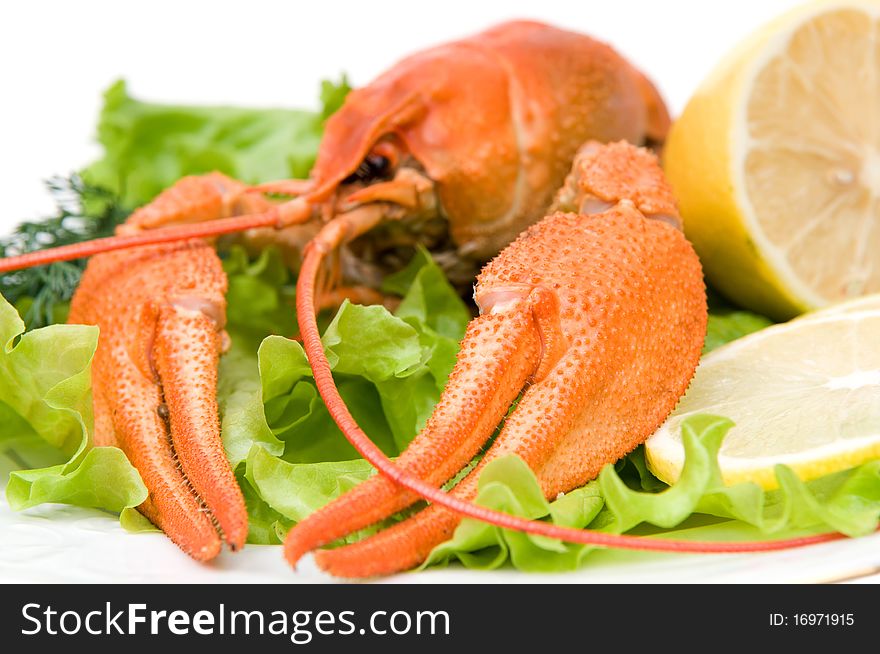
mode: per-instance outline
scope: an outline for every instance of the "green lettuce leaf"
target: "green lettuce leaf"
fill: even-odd
[[[228,280],[227,303],[227,330],[231,339],[231,349],[220,359],[218,381],[218,401],[221,418],[221,432],[226,454],[234,470],[245,461],[252,446],[257,442],[273,454],[280,455],[285,445],[275,437],[266,420],[262,399],[262,386],[257,352],[262,341],[271,334],[293,334],[296,330],[296,323],[291,274],[276,248],[266,248],[254,262],[250,260],[242,248],[237,247],[232,249],[223,264]]]
[[[183,176],[217,170],[247,183],[255,183],[278,179],[306,177],[313,164],[322,133],[324,120],[340,106],[349,88],[344,77],[338,84],[324,83],[321,90],[322,110],[315,112],[287,109],[250,109],[230,107],[177,106],[142,102],[130,96],[123,81],[118,81],[106,91],[98,128],[98,138],[105,151],[104,156],[83,171],[82,176],[87,183],[113,191],[125,207],[134,208],[149,201],[162,190]]]
[[[233,343],[229,353],[222,358],[218,391],[224,448],[244,487],[251,520],[250,542],[277,543],[277,535],[351,486],[372,471],[339,431],[318,394],[305,353],[299,343],[276,334],[290,334],[295,328],[291,280],[277,253],[269,250],[253,263],[240,251],[234,251],[225,263],[230,289],[228,330]],[[434,407],[454,363],[459,341],[470,317],[466,307],[426,251],[419,251],[406,269],[392,279],[388,292],[404,295],[395,315],[380,306],[365,306],[343,303],[323,333],[323,340],[340,392],[357,421],[388,456],[396,456],[421,429]],[[232,311],[233,297],[237,297],[238,309]]]
[[[475,520],[465,519],[457,528],[452,538],[434,548],[422,568],[458,560],[467,567],[477,569],[495,569],[509,560],[518,570],[540,572],[576,569],[587,549],[582,546],[565,544],[553,539],[507,530]],[[518,456],[512,455],[499,458],[487,464],[480,475],[477,503],[497,510],[532,519],[549,518],[556,524],[583,529],[595,518],[603,506],[597,482],[593,482],[550,503],[545,500],[534,474]]]
[[[711,288],[707,288],[707,294],[709,313],[706,339],[704,343],[703,354],[710,352],[720,346],[771,325],[772,321],[761,315],[740,308],[733,305]]]
[[[778,490],[766,492],[753,483],[724,486],[716,459],[723,438],[732,425],[728,419],[707,415],[689,417],[682,425],[686,461],[679,482],[654,493],[633,487],[612,464],[605,467],[597,480],[552,502],[545,501],[533,472],[516,456],[501,457],[487,465],[479,480],[478,504],[532,519],[546,519],[556,524],[615,533],[640,533],[669,538],[730,540],[776,537],[838,531],[853,537],[874,532],[880,518],[880,460],[804,483],[786,466],[777,466]],[[508,562],[525,571],[562,571],[576,568],[596,548],[513,532],[468,519],[459,524],[451,540],[436,547],[422,567],[457,560],[470,568],[491,569]],[[637,555],[622,551],[613,553],[617,559]]]
[[[694,513],[738,520],[758,528],[763,534],[770,535],[793,529],[824,531],[831,529],[852,536],[865,535],[874,530],[880,517],[880,461],[871,461],[853,469],[822,477],[810,482],[803,482],[787,466],[777,465],[775,469],[779,489],[766,492],[754,483],[742,483],[726,487],[722,480],[717,457],[723,438],[733,425],[729,419],[708,415],[692,416],[681,425],[686,456],[690,458],[691,466],[685,478],[685,469],[677,483],[657,495],[636,494],[612,475],[599,476],[607,508],[614,514],[613,530],[621,532],[643,522],[649,522],[660,527],[673,527]]]
[[[308,464],[292,464],[270,454],[263,448],[255,445],[247,461],[246,478],[264,501],[292,524],[299,521],[374,474],[373,468],[363,459],[335,462],[327,462]]]
[[[236,476],[237,481],[244,497],[248,516],[248,523],[249,529],[247,542],[258,544],[279,544],[283,541],[280,534],[284,534],[290,523],[284,516],[272,508],[267,502],[263,500],[259,493],[245,476],[245,467],[241,466]]]
[[[707,333],[704,345],[703,352],[705,354],[727,343],[749,334],[760,330],[773,324],[770,320],[763,316],[747,311],[730,309],[732,310],[716,310],[710,311],[708,320]]]
[[[56,325],[24,333],[24,324],[14,308],[0,295],[0,450],[19,470],[12,471],[5,491],[12,509],[24,509],[44,503],[63,503],[118,512],[136,506],[146,499],[147,492],[137,472],[119,449],[112,447],[91,447],[89,431],[92,425],[90,365],[97,344],[98,328],[75,325]]]

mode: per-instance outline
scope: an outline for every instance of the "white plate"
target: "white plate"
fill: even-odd
[[[248,546],[237,554],[225,552],[212,564],[199,564],[187,557],[163,535],[156,533],[129,534],[122,529],[115,517],[99,511],[58,505],[40,507],[16,514],[0,498],[0,582],[17,583],[327,583],[335,580],[319,571],[309,557],[294,572],[283,559],[280,546]],[[856,578],[862,581],[880,582],[880,533],[868,537],[839,541],[779,552],[734,555],[634,554],[627,563],[603,561],[602,552],[593,553],[579,571],[556,574],[526,574],[507,569],[485,572],[468,570],[455,566],[393,576],[380,581],[401,583],[781,583],[838,581]]]

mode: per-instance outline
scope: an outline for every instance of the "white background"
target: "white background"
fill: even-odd
[[[676,114],[721,55],[760,24],[799,3],[793,0],[719,2],[692,0],[630,1],[616,0],[390,1],[370,0],[355,2],[242,0],[238,2],[167,0],[136,1],[3,2],[0,22],[0,232],[18,221],[47,214],[54,208],[41,180],[77,170],[100,154],[93,137],[103,89],[122,76],[135,96],[152,101],[299,107],[315,106],[319,80],[346,72],[354,85],[363,85],[401,56],[429,45],[471,33],[507,18],[524,17],[541,19],[606,40],[651,76]],[[251,547],[237,557],[224,557],[212,568],[194,565],[159,535],[133,538],[122,533],[113,519],[80,509],[47,506],[25,515],[11,513],[0,498],[0,579],[119,580],[115,572],[123,568],[140,580],[265,580],[287,581],[316,577],[312,566],[292,576],[276,550]],[[628,570],[593,568],[594,580],[631,580],[818,581],[869,570],[876,565],[876,538],[825,546],[821,553],[799,551],[744,557],[653,559]],[[513,573],[481,574],[435,571],[430,580],[482,581],[502,579]],[[579,581],[581,573],[564,578]]]
[[[676,114],[718,57],[757,26],[798,3],[793,0],[742,0],[725,2],[690,0],[508,0],[306,1],[242,0],[235,2],[193,0],[103,1],[101,0],[2,2],[0,26],[0,231],[19,221],[51,213],[53,206],[41,180],[77,170],[100,154],[93,137],[103,89],[122,76],[135,96],[152,101],[298,107],[315,106],[319,80],[346,72],[354,84],[363,85],[404,55],[428,45],[476,32],[500,20],[519,17],[537,18],[605,40],[649,74],[659,86]]]

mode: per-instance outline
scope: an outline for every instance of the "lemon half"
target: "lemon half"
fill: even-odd
[[[685,396],[666,422],[646,443],[646,458],[653,473],[668,484],[678,479],[685,459],[680,430],[682,420],[693,414],[710,413],[730,418],[735,424],[724,438],[718,459],[723,479],[728,485],[749,480],[769,489],[776,486],[774,465],[787,464],[805,481],[880,458],[880,295],[835,307],[757,332],[705,355]]]
[[[844,299],[880,291],[880,3],[876,0],[838,0],[808,4],[768,25],[734,50],[700,87],[671,131],[663,164],[678,197],[686,233],[698,251],[711,283],[745,307],[782,319]]]

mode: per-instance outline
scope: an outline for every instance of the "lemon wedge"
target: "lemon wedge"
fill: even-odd
[[[880,456],[880,299],[876,296],[762,330],[717,349],[704,357],[688,390],[675,411],[645,445],[648,466],[657,477],[670,484],[678,479],[685,459],[680,430],[682,419],[703,412],[728,417],[735,423],[722,444],[718,459],[722,477],[727,485],[750,480],[768,489],[776,486],[774,466],[782,463],[792,468],[804,481],[852,467]]]
[[[795,319],[800,320],[805,320],[817,318],[822,318],[842,313],[867,312],[880,312],[880,294],[873,294],[842,302],[836,303],[819,310],[803,314]]]
[[[835,0],[812,3],[792,11],[753,35],[720,63],[695,94],[673,128],[666,147],[664,167],[679,200],[686,233],[696,247],[711,283],[743,306],[779,319],[863,294],[880,292],[880,2],[869,0]]]

